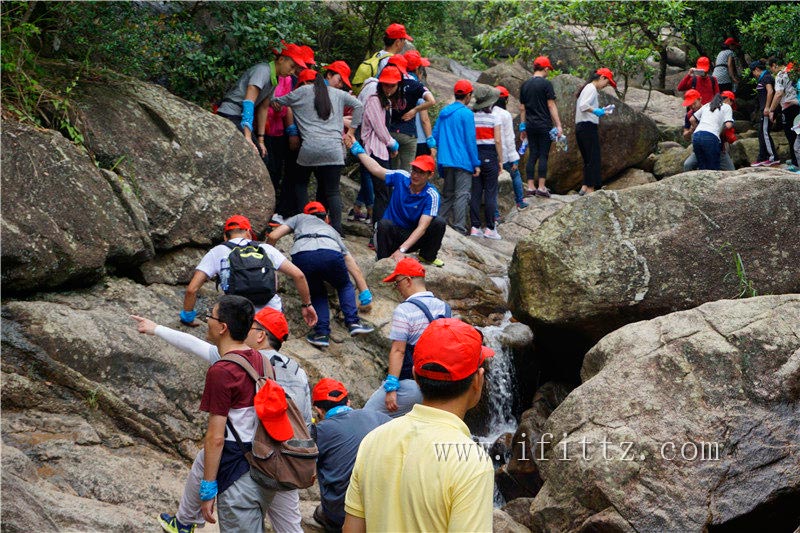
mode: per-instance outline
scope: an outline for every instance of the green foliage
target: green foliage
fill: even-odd
[[[737,26],[745,43],[749,44],[752,49],[762,51],[757,57],[766,57],[774,55],[800,66],[800,3],[780,3],[767,6],[747,20],[737,20]],[[800,73],[800,68],[796,68],[791,74],[792,80],[796,82]]]
[[[735,276],[738,282],[737,294],[733,297],[738,298],[748,298],[758,296],[752,280],[748,279],[746,270],[741,256],[733,247],[730,243],[725,243],[719,250],[720,254],[724,255],[729,254],[732,259],[733,265],[733,271],[725,276],[725,280],[730,279],[731,275]]]

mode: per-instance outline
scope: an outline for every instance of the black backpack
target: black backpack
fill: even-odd
[[[242,296],[249,299],[255,306],[260,307],[266,305],[277,293],[275,269],[270,259],[257,241],[253,241],[239,245],[226,241],[224,244],[231,249],[228,259],[229,263],[228,286],[224,293]]]

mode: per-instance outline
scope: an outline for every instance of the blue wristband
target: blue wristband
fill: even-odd
[[[435,149],[437,146],[435,138],[432,136],[428,136],[426,140],[426,143],[429,149]]]
[[[196,318],[197,314],[194,310],[191,311],[181,310],[180,315],[180,321],[185,324],[189,325],[189,324],[193,323]]]
[[[365,154],[366,152],[359,142],[355,141],[352,146],[351,145],[350,151],[353,156],[357,156],[360,154]]]
[[[399,389],[399,381],[398,377],[391,375],[387,375],[386,379],[384,383],[384,389],[386,393],[395,391]]]
[[[244,100],[242,103],[242,116],[241,120],[240,125],[243,129],[246,128],[253,132],[254,105],[254,102],[249,100]]]
[[[290,136],[299,136],[299,132],[298,128],[295,124],[291,124],[284,129],[285,133]]]
[[[217,480],[209,481],[203,479],[200,481],[199,496],[202,501],[207,501],[215,498],[218,492]]]
[[[359,293],[359,301],[362,306],[368,305],[372,302],[373,298],[371,291],[369,289],[365,289],[365,290]]]
[[[601,117],[605,115],[606,113],[605,109],[601,108],[597,108],[592,111],[596,116]]]
[[[519,132],[527,131],[526,130],[526,124],[525,122],[521,122],[519,126]]]
[[[391,152],[395,152],[399,151],[400,145],[398,141],[397,140],[393,140],[393,142],[389,149]]]

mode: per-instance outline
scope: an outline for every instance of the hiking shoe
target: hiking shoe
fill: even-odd
[[[311,332],[306,336],[306,340],[311,344],[320,347],[328,347],[330,343],[329,335],[324,335]]]
[[[168,533],[194,533],[196,528],[196,524],[181,524],[176,517],[167,513],[163,513],[158,516],[158,521],[164,531]]]
[[[347,326],[351,337],[353,336],[370,333],[374,331],[374,328],[364,325],[360,323],[354,323]]]
[[[483,234],[480,228],[472,227],[469,236],[472,237],[477,237],[482,238]]]
[[[432,261],[430,261],[426,259],[420,255],[418,255],[419,261],[425,264],[432,265],[440,268],[444,266],[445,262],[440,259],[437,258]]]
[[[546,198],[550,198],[551,194],[550,190],[545,187],[545,189],[544,190],[540,189],[536,189],[535,194],[538,196]]]
[[[521,201],[516,204],[516,205],[519,210],[522,210],[528,207],[529,205],[528,203],[524,201]]]
[[[497,240],[501,240],[502,238],[496,229],[492,229],[486,228],[486,229],[483,236],[488,239]]]

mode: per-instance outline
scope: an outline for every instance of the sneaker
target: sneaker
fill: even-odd
[[[328,335],[324,335],[311,332],[306,336],[306,340],[311,344],[320,347],[328,347],[330,343],[330,339]]]
[[[445,264],[443,260],[437,258],[432,261],[430,261],[418,255],[419,261],[425,264],[432,265],[440,268],[444,266],[444,264]]]
[[[524,193],[524,197],[532,197],[536,195],[536,190],[526,189]]]
[[[354,221],[356,220],[356,216],[355,212],[353,208],[351,208],[348,213],[347,216],[347,221]]]
[[[777,160],[773,160],[775,161],[769,161],[765,162],[763,166],[777,166],[781,165],[781,162]]]
[[[536,195],[542,197],[546,198],[550,198],[551,194],[550,190],[545,187],[545,189],[544,190],[540,189],[536,189],[535,192]]]
[[[376,247],[374,243],[374,239],[372,238],[370,238],[370,240],[367,246],[368,246],[369,249],[375,251],[376,249]]]
[[[175,516],[165,513],[161,513],[158,518],[158,521],[164,531],[168,533],[194,533],[196,528],[196,524],[191,524],[185,525],[180,523]]]
[[[277,227],[283,224],[284,223],[284,219],[281,215],[277,214],[274,214],[269,222],[269,226],[272,227]]]
[[[768,161],[757,161],[755,162],[754,162],[749,166],[754,167],[763,166],[769,163]]]
[[[363,221],[365,224],[369,226],[372,225],[373,221],[372,220],[368,215],[364,215],[364,217]]]
[[[497,240],[501,240],[502,238],[496,229],[492,229],[486,228],[486,229],[483,236],[488,239]]]
[[[374,331],[374,328],[364,325],[360,323],[354,323],[347,326],[349,332],[351,336],[353,336],[370,333]]]
[[[483,234],[480,228],[472,227],[469,236],[472,237],[479,237],[479,238],[483,237]]]
[[[529,205],[528,203],[524,201],[521,201],[516,204],[518,209],[521,210],[522,210],[528,207]]]

